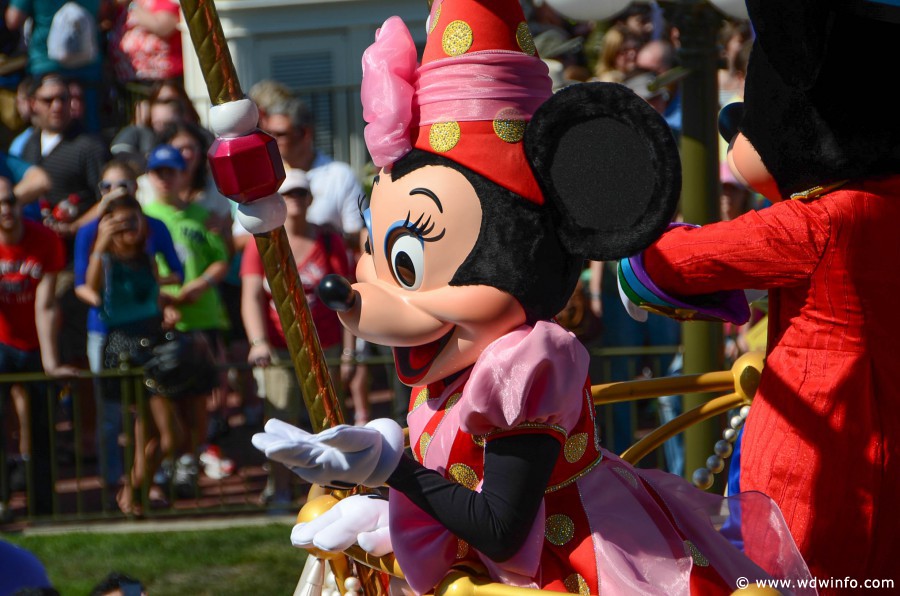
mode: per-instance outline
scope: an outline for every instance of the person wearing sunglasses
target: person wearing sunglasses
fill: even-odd
[[[119,180],[101,180],[98,186],[102,197],[107,195],[114,190],[121,189],[130,194],[134,194],[137,186],[135,181],[127,179],[123,179]]]
[[[0,177],[0,374],[9,373],[44,372],[55,377],[76,374],[76,369],[60,364],[58,337],[54,330],[59,314],[55,292],[57,275],[65,263],[64,250],[61,241],[53,232],[39,224],[22,218],[21,206],[12,191],[12,184],[8,179]],[[23,461],[31,460],[36,514],[52,513],[52,487],[50,471],[50,429],[48,423],[47,399],[29,399],[29,391],[22,385],[3,385],[0,389],[0,401],[10,395],[19,414],[21,431],[20,452]],[[42,390],[31,387],[35,397],[43,394]],[[10,496],[2,493],[0,503],[5,504]],[[5,426],[0,415],[0,428]],[[0,483],[7,490],[7,483]]]
[[[51,181],[51,187],[45,196],[53,207],[75,194],[79,196],[78,215],[73,222],[53,222],[54,229],[65,238],[72,238],[80,225],[96,216],[91,210],[100,197],[98,186],[101,170],[108,157],[107,145],[98,137],[85,131],[72,115],[70,90],[67,82],[58,74],[47,74],[35,81],[30,94],[31,108],[34,114],[35,130],[23,147],[21,158],[45,169]]]
[[[92,219],[79,229],[75,237],[74,262],[75,292],[79,299],[90,305],[87,317],[87,355],[91,372],[96,374],[103,370],[103,350],[108,334],[107,326],[100,316],[100,310],[94,305],[98,298],[85,281],[93,245],[98,233],[99,219]],[[104,399],[102,383],[95,380],[94,391],[97,413],[98,440],[100,457],[101,475],[107,486],[115,486],[123,472],[123,461],[118,439],[121,429],[121,404],[115,401]],[[183,269],[170,234],[165,224],[158,219],[144,215],[147,229],[147,250],[149,254],[164,261],[170,274],[165,281],[180,282],[183,278]],[[104,166],[98,187],[102,195],[101,208],[112,198],[118,194],[132,194],[136,188],[136,174],[129,162],[122,158],[114,158]]]

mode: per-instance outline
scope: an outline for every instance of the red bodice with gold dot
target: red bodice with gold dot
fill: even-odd
[[[570,431],[551,424],[526,423],[509,430],[501,430],[481,436],[464,435],[457,438],[452,449],[448,468],[461,469],[467,468],[475,472],[475,477],[468,472],[455,474],[451,471],[447,476],[473,489],[483,477],[484,446],[486,441],[501,436],[536,433],[551,434],[563,445],[547,489],[548,493],[558,490],[571,483],[595,466],[600,460],[599,444],[595,428],[594,409],[590,392],[590,381],[586,380],[580,402],[581,414],[575,427]],[[430,401],[437,401],[438,405],[423,429],[410,427],[411,448],[417,461],[423,462],[429,443],[446,415],[457,403],[462,396],[464,384],[453,388],[452,392],[447,392],[444,382],[440,381],[426,386],[413,388],[409,412]],[[463,482],[463,476],[467,478],[468,482]]]
[[[673,558],[688,553],[694,561],[690,576],[690,594],[729,594],[732,588],[725,583],[674,521],[665,504],[652,487],[621,461],[603,455],[595,429],[594,409],[588,379],[579,394],[571,397],[572,407],[580,407],[579,419],[570,431],[555,425],[526,422],[510,429],[501,429],[478,437],[461,431],[460,416],[452,414],[462,398],[469,372],[447,384],[441,382],[413,389],[409,412],[411,449],[416,460],[471,490],[478,490],[483,479],[485,443],[497,437],[528,433],[544,433],[558,438],[562,447],[544,494],[544,537],[537,576],[530,579],[541,589],[587,595],[602,593],[598,573],[598,559],[585,506],[596,494],[582,494],[578,481],[593,470],[600,472],[607,466],[634,490],[649,493],[658,507],[651,508],[660,523],[673,529],[683,541],[675,541],[673,548],[684,549],[685,553],[673,551]],[[465,541],[457,539],[457,557],[458,561],[477,560],[478,556]],[[433,445],[450,446],[444,463],[442,449]],[[430,445],[434,448],[431,457],[427,456]]]
[[[594,409],[590,391],[590,381],[586,380],[580,396],[573,396],[572,403],[582,409],[576,425],[569,431],[559,426],[526,422],[512,429],[505,429],[480,436],[471,435],[460,430],[458,421],[447,423],[449,414],[462,397],[465,379],[457,380],[446,385],[440,382],[413,389],[409,412],[413,412],[422,406],[431,410],[431,416],[410,416],[410,441],[413,454],[417,461],[423,462],[430,444],[440,434],[453,440],[446,466],[437,467],[438,472],[474,491],[483,480],[485,443],[497,437],[531,433],[547,433],[560,441],[562,448],[545,492],[545,543],[541,554],[540,577],[533,579],[542,589],[583,594],[599,594],[596,562],[589,525],[576,484],[577,480],[601,463],[602,458],[595,426]],[[457,550],[459,560],[475,558],[467,544],[460,539]]]

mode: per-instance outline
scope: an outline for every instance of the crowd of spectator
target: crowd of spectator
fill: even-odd
[[[47,45],[64,0],[9,0],[0,37],[0,364],[0,373],[42,371],[61,378],[80,369],[98,373],[122,364],[145,365],[168,329],[190,339],[192,349],[220,365],[237,355],[256,367],[257,389],[275,415],[300,423],[303,415],[282,332],[254,241],[234,218],[234,205],[217,191],[205,157],[213,139],[184,90],[179,5],[172,0],[76,0],[91,19],[101,43],[92,56],[53,59]],[[259,127],[276,139],[288,176],[281,190],[287,204],[286,232],[325,352],[339,362],[332,374],[352,396],[355,423],[368,421],[367,385],[370,371],[356,361],[380,347],[365,345],[342,330],[334,314],[318,302],[313,289],[326,273],[351,274],[363,227],[359,209],[362,186],[353,169],[316,150],[314,118],[307,105],[285,86],[269,80],[256,83],[249,93],[260,109]],[[94,381],[99,469],[104,484],[116,489],[117,503],[124,512],[136,512],[132,489],[147,481],[190,491],[200,468],[215,479],[229,475],[234,467],[216,446],[217,436],[228,427],[223,412],[228,380],[222,366],[207,387],[187,395],[173,381],[150,383],[147,420],[134,419],[138,448],[133,462],[125,462],[119,442],[124,418],[118,383]],[[565,20],[544,2],[526,1],[527,14],[538,50],[547,63],[556,88],[592,79],[627,84],[659,111],[678,136],[681,112],[678,76],[666,76],[666,86],[655,81],[677,70],[678,33],[656,3],[636,3],[609,23],[576,23]],[[18,464],[34,465],[35,513],[50,512],[49,435],[47,401],[28,398],[25,386],[0,383],[0,424],[10,427],[9,403],[18,421],[18,443],[5,442]],[[658,319],[659,332],[618,320],[614,279],[597,263],[584,278],[584,299],[594,317],[605,321],[604,344],[679,343],[677,325]],[[719,78],[722,102],[740,98],[750,39],[747,25],[726,23],[722,36],[723,60]],[[722,214],[731,217],[752,206],[750,194],[732,177],[726,177]],[[280,503],[291,500],[287,476],[273,473],[261,500]],[[404,415],[408,392],[395,385],[398,418]],[[157,490],[151,496],[163,504],[166,494]],[[21,33],[31,23],[27,46]],[[10,495],[0,494],[0,508]]]
[[[213,139],[184,90],[179,4],[171,0],[77,0],[75,10],[63,0],[12,0],[3,3],[0,69],[3,132],[0,165],[0,373],[41,372],[61,379],[86,369],[96,373],[126,365],[165,370],[166,346],[188,345],[192,356],[205,353],[211,363],[220,365],[203,392],[187,378],[199,371],[148,380],[147,412],[124,411],[119,380],[94,378],[99,474],[125,513],[137,512],[133,492],[150,479],[152,501],[166,500],[158,485],[173,483],[180,494],[195,487],[199,468],[214,479],[230,475],[234,466],[216,446],[217,437],[228,428],[223,414],[228,382],[222,364],[239,352],[260,370],[258,394],[269,395],[276,413],[300,417],[299,392],[288,371],[277,368],[287,360],[284,340],[251,236],[234,221],[234,205],[217,191],[207,165],[207,151]],[[327,350],[343,364],[334,374],[346,383],[353,374],[355,339],[343,333],[334,314],[315,302],[313,287],[328,272],[350,273],[348,246],[358,246],[360,184],[351,168],[315,151],[313,118],[305,104],[283,85],[266,80],[253,89],[262,108],[260,125],[277,139],[289,176],[285,192],[292,249]],[[49,408],[43,385],[0,383],[0,424],[11,471],[32,469],[35,514],[49,513],[52,507]],[[56,48],[63,18],[86,25],[100,43],[96,48],[72,37],[68,54]],[[290,500],[282,478],[274,478],[262,499]],[[135,437],[134,461],[125,461],[120,436],[126,429]],[[8,502],[12,482],[3,478],[0,508]],[[368,419],[365,402],[356,411],[358,421]],[[242,293],[254,308],[240,307]],[[122,429],[130,415],[135,428]]]

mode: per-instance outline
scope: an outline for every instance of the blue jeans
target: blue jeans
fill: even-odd
[[[108,486],[116,485],[123,473],[123,456],[118,442],[118,438],[122,428],[122,411],[121,402],[103,399],[103,383],[95,377],[93,384],[97,416],[97,438],[100,474]],[[86,349],[91,372],[97,374],[103,370],[104,356],[104,348],[107,334],[90,330],[87,335],[87,342]]]
[[[611,291],[602,292],[603,322],[604,326],[601,340],[603,347],[680,345],[680,324],[676,321],[660,316],[651,315],[645,324],[632,320],[623,307],[613,284]],[[634,403],[625,402],[607,406],[605,416],[612,415],[612,436],[606,437],[606,447],[616,453],[621,453],[634,442],[633,419]],[[592,383],[631,380],[642,371],[631,366],[633,362],[629,357],[612,357],[610,361],[610,378],[591,373]],[[672,356],[662,356],[659,360],[660,372],[667,370],[672,362]]]
[[[15,348],[6,344],[0,343],[0,374],[7,373],[17,373],[40,372],[42,369],[40,354],[39,350],[28,351]],[[3,396],[8,395],[8,386],[3,386],[0,391],[3,391]]]
[[[685,464],[684,443],[684,434],[679,434],[664,443],[663,447],[668,471],[683,477]],[[682,395],[667,395],[658,398],[658,403],[660,422],[664,424],[672,420],[683,412]],[[668,376],[681,375],[683,371],[683,355],[679,353],[674,358],[667,372]]]

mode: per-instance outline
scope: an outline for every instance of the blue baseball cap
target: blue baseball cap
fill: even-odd
[[[179,151],[170,145],[159,145],[150,152],[147,163],[147,171],[164,168],[170,168],[181,171],[186,170],[187,165],[183,157]]]

